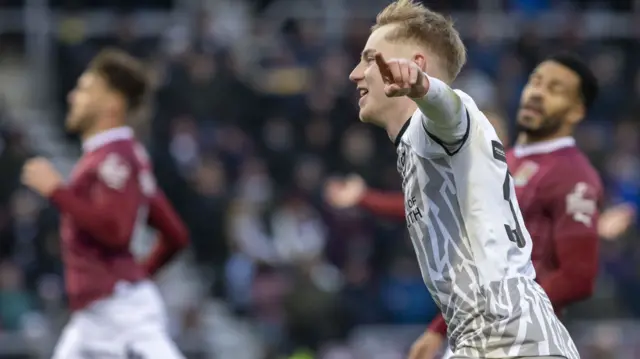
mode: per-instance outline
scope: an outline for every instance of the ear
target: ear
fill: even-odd
[[[421,53],[415,53],[412,58],[412,61],[418,65],[424,73],[427,69],[427,63],[425,55]]]
[[[581,122],[584,118],[586,114],[586,109],[583,103],[580,102],[573,106],[571,110],[567,115],[567,122],[572,125],[574,126]]]

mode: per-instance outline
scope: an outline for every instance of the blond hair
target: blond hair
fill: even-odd
[[[412,41],[428,50],[437,57],[444,72],[442,75],[446,76],[445,81],[450,82],[456,78],[466,61],[466,50],[458,32],[453,25],[453,21],[413,0],[397,0],[390,4],[377,15],[376,24],[371,28],[372,32],[385,25],[398,24],[397,28],[389,33],[386,38],[390,41],[402,40],[407,41]]]

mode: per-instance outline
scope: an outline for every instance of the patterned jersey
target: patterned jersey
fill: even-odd
[[[440,82],[434,101],[444,101],[438,110],[418,109],[402,129],[397,138],[398,170],[402,176],[407,225],[425,283],[440,308],[449,327],[448,335],[453,352],[460,358],[509,358],[525,356],[562,356],[572,359],[580,357],[568,333],[555,315],[548,297],[535,281],[535,272],[531,260],[532,240],[524,225],[515,193],[513,180],[507,168],[505,151],[492,126],[469,96]]]

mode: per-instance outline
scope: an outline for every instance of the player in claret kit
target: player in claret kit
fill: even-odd
[[[572,136],[575,126],[582,120],[597,94],[597,83],[589,68],[574,56],[563,54],[548,58],[533,71],[521,97],[521,105],[517,120],[519,134],[516,146],[507,152],[506,159],[513,176],[518,201],[533,242],[532,259],[537,275],[537,280],[548,295],[558,316],[570,304],[586,299],[592,294],[598,269],[598,209],[601,205],[602,191],[600,178],[585,156],[576,147]],[[337,206],[360,205],[381,215],[399,217],[404,216],[403,199],[397,194],[368,191],[363,181],[355,176],[344,181],[333,181],[326,194],[330,202]],[[414,346],[409,359],[431,359],[440,349],[448,328],[440,315]]]
[[[114,50],[105,50],[96,57],[78,81],[76,87],[68,96],[70,108],[66,121],[67,130],[80,135],[84,153],[74,169],[69,183],[64,183],[60,175],[45,158],[33,158],[24,165],[22,176],[23,183],[51,201],[61,212],[61,245],[65,271],[66,289],[73,313],[54,351],[53,359],[112,358],[158,358],[177,359],[182,357],[167,333],[166,313],[157,288],[148,278],[154,274],[189,242],[187,230],[160,189],[156,187],[151,167],[144,148],[135,140],[132,129],[125,125],[128,115],[139,107],[147,91],[148,85],[142,64],[124,53]],[[159,232],[157,244],[145,262],[139,264],[130,251],[131,240],[148,224]]]

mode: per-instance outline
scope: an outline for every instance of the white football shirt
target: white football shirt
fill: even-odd
[[[525,227],[515,194],[513,181],[508,171],[504,148],[490,123],[469,96],[462,91],[454,90],[439,80],[431,78],[431,86],[425,99],[417,101],[419,107],[396,138],[399,171],[402,176],[407,224],[425,283],[440,308],[449,327],[449,340],[457,358],[502,358],[540,356],[563,356],[570,359],[580,358],[568,333],[555,315],[549,299],[535,280],[535,272],[531,260],[531,238]]]

